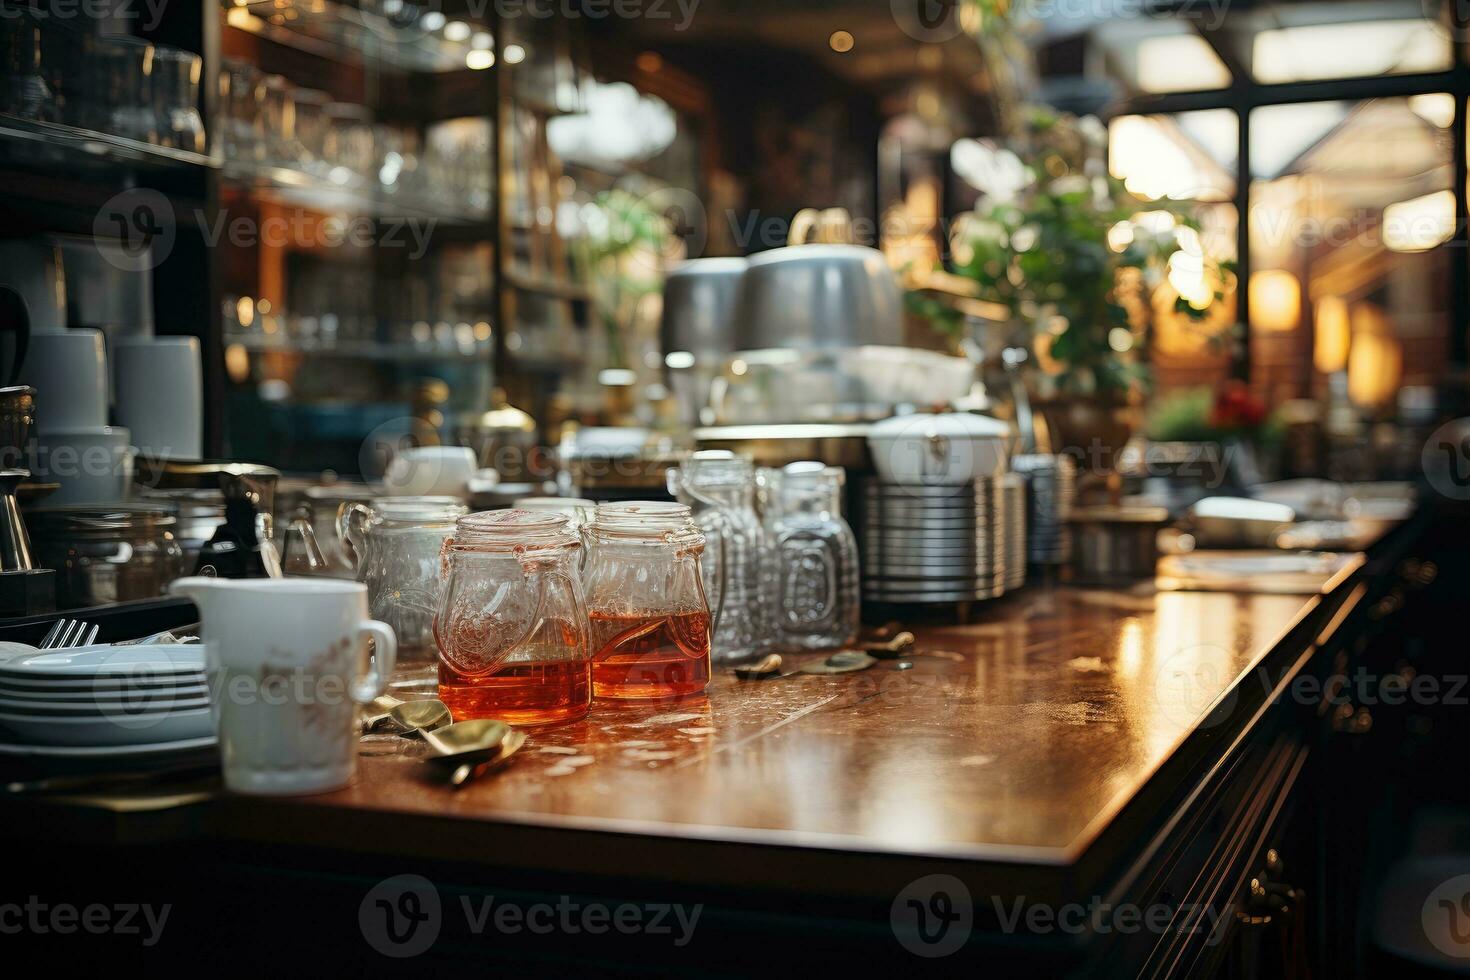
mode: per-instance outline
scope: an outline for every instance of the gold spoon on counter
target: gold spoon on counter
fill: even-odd
[[[429,762],[447,771],[450,784],[458,788],[502,764],[524,745],[527,737],[502,721],[491,719],[472,719],[437,729],[423,731],[423,737],[433,753],[427,757]]]

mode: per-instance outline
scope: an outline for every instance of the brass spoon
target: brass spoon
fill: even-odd
[[[902,631],[885,641],[866,645],[865,650],[869,654],[880,659],[896,659],[903,655],[915,642],[915,637],[913,633],[908,631]]]
[[[733,669],[734,674],[741,680],[761,680],[783,676],[781,669],[783,662],[782,657],[778,654],[773,653],[766,656],[756,663],[738,666]]]
[[[427,699],[399,703],[390,709],[389,721],[400,730],[401,734],[410,735],[423,733],[448,726],[452,723],[451,713],[444,703],[436,699]]]
[[[362,729],[365,733],[373,731],[389,719],[393,708],[406,703],[390,695],[382,695],[377,697],[365,708],[362,718]]]
[[[435,764],[457,766],[468,763],[477,763],[493,759],[500,751],[502,744],[513,731],[509,725],[502,721],[491,719],[473,719],[452,724],[442,728],[425,731],[423,736],[432,753],[426,758]]]
[[[504,738],[500,745],[498,754],[491,758],[478,762],[465,762],[456,767],[449,775],[449,781],[452,787],[458,789],[482,775],[503,764],[525,744],[526,736],[523,732],[511,731]]]

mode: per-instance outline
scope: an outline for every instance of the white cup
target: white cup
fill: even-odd
[[[325,578],[231,579],[188,577],[174,581],[169,591],[189,597],[200,608],[206,667],[216,718],[225,787],[235,792],[262,795],[291,795],[327,792],[349,784],[356,770],[356,708],[383,693],[396,661],[397,641],[389,625],[369,618],[365,584]],[[368,665],[366,637],[374,639],[376,655]]]
[[[45,433],[58,430],[106,426],[108,419],[108,382],[106,353],[102,331],[90,328],[77,328],[51,333],[33,333],[20,376],[21,381],[36,388],[36,430]]]
[[[389,464],[383,478],[384,487],[389,495],[437,495],[464,496],[469,481],[476,473],[477,463],[474,451],[467,447],[433,446],[408,448],[398,452]]]
[[[113,342],[113,352],[117,419],[131,430],[134,443],[142,455],[162,458],[197,460],[203,455],[203,419],[202,364],[198,339],[191,336],[167,336],[150,338],[118,338]]]
[[[47,506],[92,503],[110,503],[126,500],[131,495],[136,451],[131,445],[130,432],[126,427],[104,425],[48,430],[38,436],[36,453],[31,464],[32,476],[42,482],[57,482],[61,486],[46,499]]]

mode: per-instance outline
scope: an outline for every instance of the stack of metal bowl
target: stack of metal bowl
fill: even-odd
[[[1026,454],[1013,457],[1011,463],[1013,470],[1026,477],[1028,503],[1027,526],[1028,543],[1027,560],[1032,566],[1056,566],[1066,564],[1071,557],[1071,533],[1067,523],[1072,511],[1075,494],[1076,470],[1073,460],[1067,455]]]
[[[1018,473],[1009,472],[999,479],[1004,499],[1003,510],[1004,586],[1006,593],[1016,590],[1025,585],[1027,566],[1027,502],[1025,477]]]
[[[922,485],[869,482],[863,487],[861,509],[864,601],[885,603],[928,603],[961,602],[998,597],[1005,589],[1004,518],[1005,501],[1000,478],[990,477],[959,485]]]

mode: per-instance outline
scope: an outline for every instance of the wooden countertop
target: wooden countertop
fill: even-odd
[[[911,669],[889,660],[861,673],[743,682],[720,670],[705,698],[635,707],[597,705],[585,721],[531,734],[512,766],[457,792],[430,780],[421,743],[388,735],[365,738],[356,783],[336,793],[291,800],[180,794],[167,831],[238,841],[339,848],[408,858],[610,875],[658,874],[784,888],[815,888],[813,875],[849,875],[852,854],[907,863],[895,876],[913,873],[914,862],[979,862],[1057,870],[1073,867],[1185,745],[1225,738],[1250,722],[1237,711],[1202,725],[1218,701],[1231,708],[1241,691],[1264,691],[1300,658],[1353,583],[1349,573],[1331,596],[1089,590],[1036,586],[983,608],[972,625],[920,627]],[[56,811],[84,804],[107,811],[107,821],[165,817],[124,797],[33,801],[36,827],[57,826]],[[873,880],[872,892],[893,894],[891,881]],[[859,871],[842,889],[863,888]]]
[[[747,682],[719,670],[706,698],[638,707],[597,705],[584,722],[532,733],[512,767],[456,793],[429,779],[418,742],[380,735],[365,741],[359,778],[342,792],[287,801],[228,798],[211,813],[213,831],[227,836],[326,846],[349,838],[355,846],[432,858],[624,875],[673,867],[708,843],[735,846],[726,869],[731,884],[769,873],[771,886],[798,887],[801,877],[828,865],[753,861],[774,846],[834,857],[853,854],[1065,868],[1075,863],[1186,741],[1221,736],[1241,719],[1200,725],[1214,704],[1281,672],[1266,661],[1278,655],[1293,663],[1302,652],[1282,640],[1321,611],[1322,596],[1097,591],[1057,587],[1032,589],[992,605],[972,625],[921,628],[910,670],[886,660],[864,673]],[[625,834],[644,839],[635,847],[616,847]],[[666,862],[649,856],[667,848]]]

